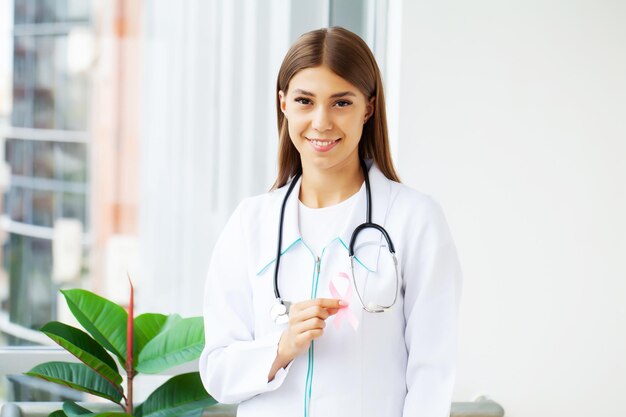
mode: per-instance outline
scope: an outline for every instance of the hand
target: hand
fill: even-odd
[[[347,305],[347,303],[338,299],[317,298],[319,299],[308,300],[292,304],[290,308],[288,327],[283,333],[279,341],[277,357],[268,376],[268,382],[273,379],[278,369],[284,367],[299,355],[305,352],[309,347],[312,341],[322,336],[327,318],[337,313],[339,309]]]

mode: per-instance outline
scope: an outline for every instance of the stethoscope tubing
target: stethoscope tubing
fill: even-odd
[[[278,274],[280,262],[282,245],[283,227],[285,210],[288,198],[302,173],[298,171],[292,180],[289,186],[285,196],[282,203],[280,215],[278,235],[278,241],[276,259],[274,275],[274,290],[275,298],[281,302],[282,301],[278,287]]]
[[[366,213],[366,222],[356,227],[351,236],[349,246],[349,255],[351,262],[351,269],[354,287],[364,310],[368,312],[375,313],[383,312],[392,307],[396,302],[399,286],[399,280],[397,260],[393,243],[388,233],[384,227],[372,222],[371,189],[367,167],[364,160],[360,158],[360,164],[363,171],[366,189],[367,204]],[[366,228],[372,228],[376,229],[382,233],[388,245],[388,248],[394,262],[396,281],[396,289],[394,298],[392,303],[388,305],[382,305],[366,306],[357,287],[355,278],[353,261],[355,253],[354,246],[359,233]],[[282,203],[279,222],[278,241],[274,273],[274,293],[277,303],[281,310],[278,314],[280,316],[288,314],[290,302],[282,300],[279,289],[278,280],[282,243],[284,216],[287,202],[290,195],[299,179],[302,174],[300,169],[292,179]]]

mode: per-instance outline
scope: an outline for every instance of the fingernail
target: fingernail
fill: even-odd
[[[341,300],[339,302],[340,307],[341,306],[347,306],[350,304],[347,301]]]

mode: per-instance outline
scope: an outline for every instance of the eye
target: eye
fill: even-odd
[[[305,105],[311,104],[311,102],[309,99],[302,97],[298,97],[294,99],[294,101],[300,104]]]
[[[352,105],[352,102],[344,100],[343,100],[336,102],[336,104],[339,107],[346,107]]]

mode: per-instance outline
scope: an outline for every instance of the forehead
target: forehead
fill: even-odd
[[[359,90],[352,84],[329,69],[328,67],[322,66],[318,67],[308,68],[299,71],[292,77],[289,83],[289,87],[288,92],[293,94],[295,90],[302,90],[313,93],[316,96],[323,97],[327,97],[340,92],[351,92],[360,97],[362,96]]]

